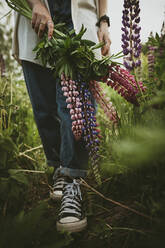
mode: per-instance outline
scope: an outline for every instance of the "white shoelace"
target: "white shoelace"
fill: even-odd
[[[81,216],[81,205],[80,201],[82,200],[81,192],[79,184],[76,180],[75,178],[73,181],[73,183],[69,183],[65,185],[63,199],[62,197],[62,202],[60,212],[60,216],[64,214],[69,214],[67,215],[75,214],[79,216]]]

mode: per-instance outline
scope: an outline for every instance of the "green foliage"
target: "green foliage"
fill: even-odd
[[[1,158],[0,163],[0,168],[3,169],[7,168],[10,162],[9,158],[10,158],[11,155],[13,157],[15,152],[17,151],[17,148],[13,142],[9,137],[4,137],[1,133],[0,138],[0,148],[1,146],[0,154]]]
[[[20,81],[18,83],[15,78],[11,76],[10,78],[5,78],[7,77],[0,78],[0,157],[1,155],[0,164],[0,209],[5,216],[6,213],[15,214],[20,211],[24,204],[25,199],[28,194],[29,185],[33,184],[32,177],[26,173],[19,171],[22,169],[28,169],[28,170],[37,168],[37,164],[35,161],[35,155],[36,153],[39,159],[42,154],[37,151],[35,152],[27,158],[26,155],[22,154],[27,147],[36,146],[40,143],[34,122],[32,119],[32,110],[29,111],[30,107],[30,103],[27,94],[25,94],[26,90],[25,87],[24,82]]]
[[[32,18],[32,11],[29,6],[26,0],[6,0],[6,1],[10,8],[14,9],[15,11],[19,11],[18,12],[26,17],[31,20]]]
[[[5,66],[6,64],[5,68],[8,70],[12,70],[10,69],[13,68],[14,64],[13,60],[11,60],[11,48],[12,32],[12,28],[10,28],[6,29],[6,25],[9,24],[10,20],[11,15],[10,17],[9,15],[6,21],[6,23],[0,23],[0,42],[1,48],[0,55],[4,57],[3,58],[5,61]]]
[[[1,6],[0,13],[0,49],[0,61],[2,58],[4,65],[2,65],[4,71],[4,75],[5,73],[7,75],[9,72],[14,71],[15,76],[20,76],[20,66],[12,58],[11,50],[12,44],[12,37],[13,29],[11,25],[11,18],[12,16],[11,11],[6,14],[5,12],[4,14],[4,7],[3,9],[4,4],[4,0],[3,3],[0,3],[0,8]],[[0,72],[1,70],[1,60],[0,62]]]
[[[155,69],[156,81],[148,78],[147,45],[142,56],[142,79],[147,87],[146,97],[138,109],[127,102],[112,89],[102,84],[102,86],[115,106],[119,120],[118,126],[113,124],[107,120],[102,110],[99,107],[98,117],[103,137],[100,150],[101,162],[101,185],[97,185],[89,172],[88,183],[101,193],[106,199],[84,187],[86,211],[88,218],[88,227],[85,231],[75,234],[57,233],[55,225],[59,205],[50,201],[48,197],[53,170],[49,167],[43,175],[36,171],[44,172],[43,151],[38,149],[32,152],[26,152],[26,150],[39,146],[40,142],[33,118],[32,112],[25,88],[24,82],[17,80],[13,75],[8,78],[0,79],[0,181],[0,247],[6,247],[75,248],[94,247],[137,248],[141,247],[148,248],[163,247],[164,243],[165,203],[164,199],[165,191],[164,169],[165,159],[164,151],[165,143],[165,133],[164,129],[165,119],[164,63],[165,61],[164,54],[160,56],[161,39],[159,35],[150,40],[158,48],[155,54],[156,60]],[[90,52],[84,48],[88,46],[93,49],[94,44],[82,39],[84,30],[80,32],[77,38],[71,32],[65,41],[66,35],[62,25],[55,31],[58,39],[57,47],[63,47],[61,56],[65,56],[69,48],[75,57],[81,60],[80,54]],[[107,200],[107,198],[114,200],[145,214],[149,217],[145,218]],[[52,38],[51,42],[47,41],[47,45],[41,42],[36,49],[44,48],[48,57],[52,55],[47,51],[52,50],[51,43],[56,42]],[[104,70],[95,60],[93,67],[97,72]],[[80,40],[83,48],[74,53],[74,49],[79,50]],[[78,65],[83,68],[86,60]],[[66,67],[67,72],[72,68]],[[66,65],[68,57],[66,55]],[[157,219],[151,221],[150,218]]]
[[[142,81],[144,81],[146,86],[146,98],[139,108],[132,106],[126,102],[112,90],[103,85],[104,89],[109,96],[115,107],[120,120],[118,125],[114,128],[106,119],[103,112],[99,109],[98,117],[103,137],[101,148],[101,166],[102,180],[106,182],[102,186],[101,191],[104,195],[117,200],[135,208],[148,215],[158,219],[156,223],[151,226],[144,219],[134,215],[124,217],[124,213],[121,208],[117,213],[111,209],[111,214],[108,214],[107,204],[100,202],[100,208],[104,206],[105,211],[109,217],[112,234],[111,239],[111,247],[145,247],[155,247],[156,244],[160,248],[164,242],[163,232],[165,220],[164,218],[165,214],[164,209],[165,203],[163,197],[165,193],[164,173],[165,155],[164,151],[165,143],[165,133],[164,129],[165,123],[165,107],[164,100],[165,93],[164,89],[165,83],[164,70],[165,54],[161,52],[160,48],[164,47],[164,38],[161,38],[156,35],[156,43],[151,45],[158,46],[155,55],[155,66],[154,77],[151,79],[148,78],[147,46],[145,46],[146,50],[142,55]],[[151,230],[152,235],[144,230]],[[116,215],[120,217],[115,219]]]
[[[82,27],[79,33],[76,35],[74,30],[69,31],[61,24],[56,24],[55,27],[53,37],[49,41],[46,33],[38,44],[34,49],[36,53],[36,59],[39,59],[45,67],[48,63],[55,72],[56,76],[60,77],[63,72],[67,77],[75,78],[79,73],[84,80],[89,80],[100,79],[108,73],[108,65],[111,64],[112,60],[120,57],[121,53],[119,53],[110,57],[105,57],[99,60],[96,57],[94,51],[95,50],[102,47],[105,44],[101,43],[97,44],[88,40],[82,39],[83,36],[87,29],[82,26]]]
[[[81,75],[82,78],[87,81],[94,80],[98,80],[104,77],[108,72],[108,65],[112,63],[112,59],[119,58],[121,57],[121,52],[115,56],[114,55],[110,57],[108,56],[101,59],[97,59],[94,50],[101,48],[104,44],[103,42],[96,44],[88,40],[82,39],[83,36],[87,29],[83,25],[80,31],[77,35],[74,30],[68,31],[62,23],[55,25],[55,26],[52,38],[49,41],[47,31],[41,40],[34,49],[36,53],[36,59],[38,59],[42,62],[43,66],[50,65],[51,69],[55,71],[56,76],[61,77],[61,74],[64,73],[66,77],[70,77],[74,79],[77,75]],[[29,7],[26,1],[14,0],[6,0],[8,6],[21,14],[31,20],[32,18],[32,11]]]
[[[61,248],[70,243],[71,239],[68,235],[64,236],[58,233],[55,229],[55,221],[52,217],[47,214],[49,210],[49,206],[45,203],[41,203],[31,211],[26,214],[23,210],[17,215],[13,219],[9,215],[7,218],[2,217],[0,218],[1,224],[0,228],[1,236],[0,243],[0,247],[6,248],[11,247],[23,247],[27,248],[31,247],[38,248],[36,247],[47,248],[52,248],[54,247]]]
[[[148,51],[148,47],[150,46],[154,47],[155,50],[154,50],[153,54],[155,58],[154,72],[152,80],[150,77],[150,81],[152,81],[155,85],[156,88],[160,90],[160,89],[165,90],[165,69],[164,71],[165,65],[165,52],[164,54],[165,46],[165,33],[162,33],[160,36],[157,32],[154,37],[153,33],[150,37],[149,37],[147,42],[143,46],[143,51],[145,55]]]

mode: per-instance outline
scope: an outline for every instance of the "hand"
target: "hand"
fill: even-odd
[[[48,11],[44,4],[39,1],[40,2],[35,3],[32,7],[32,27],[38,35],[41,38],[45,30],[46,26],[48,27],[48,39],[50,39],[51,38],[53,34],[54,26],[51,16]]]
[[[111,41],[108,29],[108,24],[105,22],[101,22],[100,25],[98,32],[98,37],[100,42],[104,42],[105,44],[101,49],[102,55],[105,56],[110,54],[110,49]]]

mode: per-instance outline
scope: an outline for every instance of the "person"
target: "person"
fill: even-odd
[[[109,34],[109,18],[107,15],[107,0],[45,0],[27,0],[32,10],[32,18],[31,22],[23,16],[16,14],[13,44],[13,54],[21,63],[28,92],[31,102],[39,134],[42,142],[48,165],[55,167],[53,178],[54,183],[52,192],[50,192],[50,197],[54,199],[61,199],[61,206],[57,222],[57,229],[73,232],[77,232],[83,230],[87,224],[87,220],[82,209],[82,200],[79,182],[80,177],[85,178],[87,171],[88,157],[88,153],[82,140],[76,141],[71,130],[71,118],[62,92],[59,78],[54,79],[52,71],[48,68],[43,67],[40,61],[35,59],[35,55],[33,49],[47,28],[48,32],[48,38],[51,39],[55,23],[65,22],[68,29],[74,28],[78,33],[83,23],[87,30],[83,37],[95,42],[104,41],[105,44],[102,49],[98,52],[97,56],[108,55],[110,51],[110,46],[111,42]]]

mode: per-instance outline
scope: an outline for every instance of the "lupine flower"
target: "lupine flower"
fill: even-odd
[[[144,92],[146,88],[147,87],[144,87],[142,82],[136,82],[136,81],[133,75],[130,74],[128,70],[122,69],[120,66],[116,65],[113,65],[109,66],[109,74],[105,77],[103,78],[103,82],[106,82],[108,86],[109,86],[115,90],[123,97],[129,102],[136,105],[137,106],[139,106],[137,95],[140,91]]]
[[[73,134],[76,140],[78,140],[81,138],[82,132],[83,123],[82,114],[82,103],[79,96],[78,86],[78,82],[75,81],[70,79],[68,80],[67,81],[64,75],[61,76],[61,81],[62,89],[63,93],[66,98],[67,106],[68,109],[70,109],[70,113],[72,122],[72,128]]]
[[[123,54],[125,55],[124,60],[124,65],[129,71],[141,65],[141,62],[139,58],[140,56],[142,46],[141,48],[140,32],[141,28],[139,25],[140,19],[139,15],[140,11],[139,4],[139,0],[124,0],[124,6],[123,4],[124,9],[123,12],[122,21],[123,27],[121,28],[123,32],[122,37],[122,42]]]
[[[102,107],[107,117],[116,125],[118,118],[115,109],[112,105],[109,98],[106,98],[100,87],[99,83],[95,81],[91,81],[90,83],[82,82],[79,76],[77,80],[72,80],[65,77],[65,75],[61,75],[61,84],[63,93],[66,98],[67,108],[70,109],[70,114],[72,122],[72,129],[74,136],[76,140],[83,138],[86,144],[86,148],[88,149],[91,162],[93,170],[98,181],[100,184],[99,172],[98,174],[99,152],[100,136],[95,114],[96,114],[95,108],[91,100],[92,94],[96,100]],[[115,90],[123,97],[128,101],[138,106],[137,94],[141,91],[145,91],[145,87],[143,86],[142,82],[136,82],[134,76],[130,74],[127,70],[123,69],[118,65],[112,63],[108,68],[108,74],[101,80],[104,82]]]
[[[99,167],[98,164],[100,156],[99,155],[99,150],[100,140],[101,136],[99,135],[100,131],[97,127],[98,127],[98,125],[96,121],[95,110],[95,108],[91,101],[91,93],[87,86],[88,85],[84,82],[82,82],[81,85],[80,94],[82,98],[81,99],[83,103],[83,108],[82,106],[83,112],[82,110],[82,115],[84,119],[83,128],[83,138],[86,143],[86,148],[88,149],[91,163],[94,173],[99,184],[101,182],[99,171]]]
[[[152,78],[154,73],[155,58],[154,52],[156,48],[156,47],[150,45],[148,48],[148,73],[150,78]]]
[[[111,101],[110,102],[110,98],[106,97],[106,96],[101,87],[99,83],[95,81],[91,81],[90,84],[90,89],[93,95],[93,96],[98,104],[100,105],[108,119],[115,124],[118,122],[118,118],[117,113]]]
[[[66,79],[66,78],[63,74],[61,77],[61,84],[63,93],[66,98],[67,106],[70,110],[70,114],[72,122],[72,128],[73,134],[76,140],[78,140],[82,137],[86,143],[86,147],[89,152],[89,154],[93,170],[99,183],[101,182],[100,180],[98,169],[99,154],[100,134],[99,135],[100,131],[97,127],[98,127],[97,121],[96,123],[95,108],[91,101],[91,93],[89,89],[88,88],[88,84],[84,82],[83,81],[82,83],[80,78],[76,81],[70,79]]]

